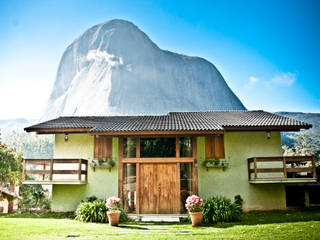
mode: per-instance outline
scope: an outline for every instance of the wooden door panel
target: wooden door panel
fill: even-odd
[[[159,192],[159,196],[158,213],[161,214],[168,214],[179,213],[179,195],[178,176],[178,172],[177,165],[178,164],[175,163],[171,164],[158,164],[157,168],[158,176],[157,181],[158,187],[161,186],[161,191]]]
[[[154,186],[156,182],[157,174],[156,168],[156,164],[140,164],[140,186],[139,190],[140,194],[139,193],[140,201],[139,200],[140,208],[140,212],[143,213],[156,213],[157,209],[157,197],[158,193],[156,188]]]
[[[140,164],[139,178],[140,180],[139,201],[140,213],[155,213],[164,214],[175,213],[179,213],[180,209],[179,180],[179,169],[177,163],[167,164],[153,164],[148,163],[144,164]]]

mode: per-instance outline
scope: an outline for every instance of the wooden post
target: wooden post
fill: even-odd
[[[81,177],[82,167],[82,159],[79,159],[78,168],[78,180],[81,181]]]
[[[315,178],[316,180],[317,176],[315,164],[315,160],[313,155],[311,159],[312,159],[313,176],[313,178]]]
[[[123,155],[123,137],[121,136],[119,136],[119,149],[118,147],[119,152],[118,157],[119,157],[118,162],[118,197],[121,199],[122,203],[123,204],[124,204],[123,193],[123,165],[122,161]]]
[[[50,181],[54,180],[53,179],[53,171],[54,159],[50,159]]]
[[[176,137],[176,158],[180,158],[180,138],[178,137]]]
[[[250,167],[251,163],[251,159],[248,159],[248,179],[251,180],[251,175],[250,170],[252,169]]]
[[[140,214],[140,196],[141,198],[140,193],[140,163],[136,163],[136,213],[139,214]]]
[[[45,176],[46,166],[46,162],[44,162],[43,165],[43,169],[44,171],[42,175],[43,181],[45,180]]]
[[[26,159],[23,159],[23,168],[22,179],[25,180],[26,180]]]
[[[256,158],[254,158],[254,175],[255,181],[257,178],[257,165]]]
[[[137,137],[136,140],[136,158],[140,158],[140,137]]]
[[[197,195],[198,195],[198,167],[200,163],[197,157],[197,136],[193,136],[192,138],[192,142],[193,160],[193,170],[192,183],[193,181],[192,192]],[[194,166],[195,162],[198,166],[196,167]]]
[[[286,157],[283,157],[283,171],[285,181],[287,178],[287,174],[286,161]]]

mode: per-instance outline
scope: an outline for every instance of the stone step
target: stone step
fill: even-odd
[[[137,221],[144,222],[180,222],[181,217],[182,218],[186,218],[188,217],[187,214],[128,214],[129,216],[130,217]]]

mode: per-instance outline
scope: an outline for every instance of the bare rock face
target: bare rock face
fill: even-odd
[[[198,57],[191,57],[162,50],[148,38],[148,36],[131,23],[123,20],[112,20],[92,27],[72,43],[65,51],[60,62],[55,83],[42,121],[60,116],[80,116],[157,114],[164,114],[170,111],[226,110],[241,110],[246,109],[228,86],[222,76],[212,63]]]

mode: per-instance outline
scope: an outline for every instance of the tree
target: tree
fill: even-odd
[[[18,153],[4,145],[0,144],[0,182],[5,183],[14,183],[21,180],[22,172],[22,157],[21,153]]]

